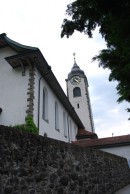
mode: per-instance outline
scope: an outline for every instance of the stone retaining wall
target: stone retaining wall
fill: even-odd
[[[69,144],[48,138],[43,137],[21,132],[4,126],[0,126],[0,194],[108,194],[112,193],[130,182],[130,175],[128,165],[126,159],[110,154],[101,151],[88,149]]]

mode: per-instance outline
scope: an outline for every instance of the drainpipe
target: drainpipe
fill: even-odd
[[[40,117],[40,87],[41,83],[40,85],[42,77],[42,75],[39,79],[38,88],[38,109],[37,122],[37,126],[39,130]]]

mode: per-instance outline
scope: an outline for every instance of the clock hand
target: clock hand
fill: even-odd
[[[74,81],[76,81],[78,83],[80,82],[75,78]]]

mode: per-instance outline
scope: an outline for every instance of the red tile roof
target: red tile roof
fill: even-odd
[[[77,137],[76,135],[77,139],[89,139],[87,138],[92,139],[98,138],[96,133],[91,132],[81,128],[78,129]]]
[[[78,140],[72,143],[74,143],[74,144],[86,147],[102,147],[117,146],[126,145],[130,145],[130,135],[125,135],[123,136],[119,136],[111,137],[96,139],[86,139]]]

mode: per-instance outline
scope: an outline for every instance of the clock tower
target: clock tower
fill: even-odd
[[[79,117],[83,124],[85,128],[85,130],[92,132],[94,132],[94,128],[92,112],[90,101],[89,93],[88,88],[88,83],[86,75],[84,73],[77,64],[75,58],[75,53],[74,56],[74,64],[72,68],[70,73],[68,74],[68,78],[66,79],[67,85],[67,95],[69,99],[69,100],[74,108]]]

